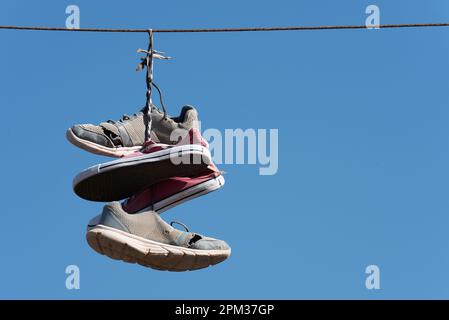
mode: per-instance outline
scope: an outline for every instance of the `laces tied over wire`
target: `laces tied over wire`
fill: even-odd
[[[153,63],[154,59],[158,59],[165,60],[171,59],[170,57],[166,57],[163,52],[160,52],[153,49],[153,33],[152,29],[148,29],[149,41],[148,50],[138,49],[137,52],[142,53],[146,53],[146,57],[142,58],[137,68],[137,71],[140,71],[146,68],[146,84],[147,88],[146,97],[146,103],[144,108],[146,115],[146,119],[145,123],[146,129],[145,140],[147,141],[151,139],[152,118],[153,104],[152,100],[153,86],[158,92],[160,101],[164,116],[163,114],[164,120],[167,116],[167,112],[162,98],[162,93],[159,87],[154,83],[153,76]]]

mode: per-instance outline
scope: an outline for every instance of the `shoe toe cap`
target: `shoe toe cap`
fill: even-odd
[[[231,248],[230,247],[225,241],[211,238],[204,238],[194,243],[191,247],[192,249],[205,250],[228,250]]]
[[[102,131],[100,127],[87,124],[78,124],[71,127],[70,129],[74,135],[80,139],[86,140],[103,146],[109,147],[113,147],[113,145],[106,135]]]

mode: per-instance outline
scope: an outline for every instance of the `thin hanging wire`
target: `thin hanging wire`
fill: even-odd
[[[191,33],[214,32],[254,32],[277,31],[294,31],[331,30],[354,29],[365,29],[377,27],[381,29],[402,28],[412,28],[435,27],[449,27],[449,22],[445,22],[443,23],[417,23],[395,24],[385,24],[369,26],[363,25],[338,25],[306,26],[266,27],[220,28],[208,28],[186,29],[152,29],[152,33]],[[129,32],[144,33],[148,32],[148,29],[137,29],[123,28],[119,29],[109,28],[86,28],[72,29],[53,27],[23,26],[0,26],[0,29],[19,30],[52,31],[85,32]]]

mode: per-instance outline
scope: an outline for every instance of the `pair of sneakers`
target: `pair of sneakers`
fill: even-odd
[[[194,107],[184,106],[179,117],[168,117],[156,108],[152,108],[151,117],[152,122],[150,140],[146,142],[146,114],[143,110],[131,116],[125,115],[121,120],[104,122],[99,125],[86,124],[76,125],[67,130],[66,137],[72,144],[92,153],[119,158],[121,159],[96,165],[81,172],[74,178],[73,187],[76,194],[85,200],[108,202],[101,214],[89,221],[86,238],[89,244],[95,251],[113,258],[161,270],[180,271],[199,269],[222,262],[229,257],[232,249],[223,241],[192,232],[183,224],[178,222],[166,223],[159,214],[184,202],[216,190],[224,185],[224,179],[220,172],[212,162],[207,142],[202,138],[198,130],[198,114]],[[172,227],[176,223],[183,227],[185,231]]]

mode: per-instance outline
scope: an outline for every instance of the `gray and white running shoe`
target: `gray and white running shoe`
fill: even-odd
[[[73,126],[67,130],[66,135],[69,142],[82,149],[96,154],[114,157],[122,157],[139,150],[145,141],[146,127],[146,113],[142,110],[132,116],[124,115],[120,121],[109,120],[98,125],[88,124],[78,124]],[[194,107],[190,106],[184,106],[178,117],[164,117],[164,113],[153,106],[152,115],[151,140],[158,143],[169,144],[175,144],[179,141],[171,141],[170,136],[175,129],[182,129],[188,131],[193,128],[198,130],[198,113]]]
[[[123,210],[121,204],[117,202],[112,202],[104,207],[102,214],[89,221],[86,237],[89,245],[97,252],[113,259],[120,260],[131,263],[137,263],[143,266],[159,270],[176,271],[183,271],[200,269],[217,264],[227,259],[230,255],[231,249],[224,241],[207,237],[191,232],[184,225],[186,232],[174,228],[161,219],[158,213],[150,210],[134,214],[129,214]]]

